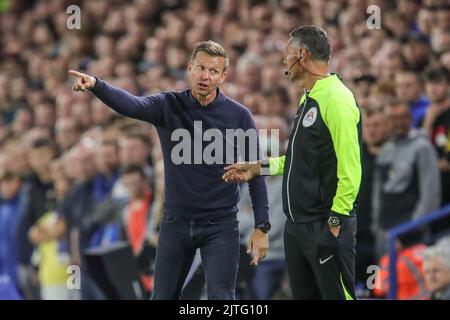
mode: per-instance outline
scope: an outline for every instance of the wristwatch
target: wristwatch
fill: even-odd
[[[270,167],[269,160],[267,159],[262,160],[260,161],[261,167],[262,168],[268,168]]]
[[[328,219],[328,223],[329,227],[334,227],[341,226],[342,222],[342,220],[339,216],[332,214],[334,215],[330,215]]]
[[[260,224],[255,228],[260,230],[264,233],[268,233],[269,232],[271,228],[271,224],[268,222],[264,222]]]
[[[261,173],[260,171],[261,176],[270,176],[270,164],[268,159],[265,159],[260,161]]]

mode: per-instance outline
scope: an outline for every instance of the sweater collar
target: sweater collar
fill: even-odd
[[[223,100],[224,96],[222,92],[218,87],[216,90],[216,96],[214,100],[212,102],[205,106],[201,105],[193,96],[192,93],[192,89],[187,89],[187,95],[190,102],[191,102],[196,106],[203,108],[208,108],[215,107],[220,104],[221,101]]]

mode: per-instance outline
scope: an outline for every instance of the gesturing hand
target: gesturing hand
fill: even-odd
[[[73,70],[69,70],[68,74],[76,78],[72,89],[75,91],[86,91],[90,90],[95,86],[96,80],[95,78],[86,74]]]
[[[251,236],[248,243],[247,252],[248,254],[252,253],[253,257],[252,261],[249,263],[252,265],[258,265],[258,263],[268,255],[269,248],[269,244],[268,235],[260,230],[256,229]]]
[[[221,178],[227,182],[245,182],[249,181],[255,177],[260,175],[261,167],[259,163],[250,163],[240,163],[229,165],[224,168],[226,172]]]

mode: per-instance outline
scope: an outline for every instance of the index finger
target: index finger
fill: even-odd
[[[232,170],[225,172],[225,174],[221,177],[225,180],[229,179],[231,177],[237,173],[237,170],[233,169]]]
[[[84,74],[74,70],[70,70],[69,69],[68,74],[76,77],[80,77],[82,78],[86,76]]]
[[[259,252],[259,250],[253,250],[253,259],[250,264],[253,265],[257,266],[259,261],[260,261]]]
[[[224,170],[239,169],[240,164],[232,164],[230,165],[229,165],[225,167],[224,166]]]

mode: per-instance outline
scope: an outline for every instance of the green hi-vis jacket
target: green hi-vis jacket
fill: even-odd
[[[332,213],[347,215],[355,215],[362,173],[361,152],[361,118],[359,108],[351,91],[345,86],[337,75],[333,74],[327,78],[317,81],[311,90],[303,95],[300,100],[300,106],[295,119],[288,146],[286,156],[269,159],[270,175],[283,175],[283,210],[295,222],[307,222],[324,218]]]

